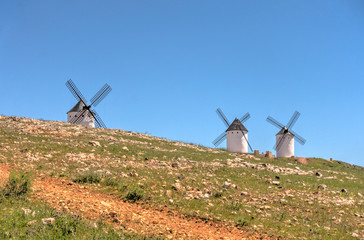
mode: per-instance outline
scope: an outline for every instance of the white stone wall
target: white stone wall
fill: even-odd
[[[79,124],[85,126],[91,127],[95,127],[95,121],[91,114],[89,113],[83,113],[84,116],[82,120]],[[69,112],[67,115],[67,122],[68,122],[77,115],[78,117],[79,112]]]
[[[290,135],[292,134],[288,134],[282,135],[284,134],[278,134],[280,135],[276,135],[276,144],[278,144],[279,143],[281,138],[284,136],[284,139],[281,141],[283,141],[280,146],[279,149],[276,150],[276,157],[289,157],[294,156],[294,136]]]
[[[248,151],[248,142],[247,144],[248,136],[248,132],[244,132],[246,139],[244,138],[243,133],[243,132],[239,130],[235,130],[233,131],[227,131],[226,134],[227,150],[230,152],[247,153]]]

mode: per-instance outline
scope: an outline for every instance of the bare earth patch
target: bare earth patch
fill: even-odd
[[[79,185],[67,180],[46,177],[36,179],[33,184],[33,189],[32,198],[40,200],[61,211],[67,211],[87,219],[94,220],[102,219],[112,225],[116,227],[124,229],[124,231],[144,235],[148,235],[161,236],[174,239],[269,239],[268,237],[244,232],[239,228],[219,223],[184,216],[176,212],[167,209],[159,210],[151,209],[139,204],[125,202],[113,196],[103,193],[98,192],[92,189]],[[0,183],[4,183],[9,175],[10,167],[0,164]]]

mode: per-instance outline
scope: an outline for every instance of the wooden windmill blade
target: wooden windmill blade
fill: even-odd
[[[225,140],[226,136],[226,132],[224,132],[221,134],[212,142],[215,146],[216,147],[219,145]]]
[[[80,110],[69,122],[75,124],[79,124],[84,118],[84,114],[86,113],[86,109],[82,109],[84,110]]]
[[[240,122],[243,123],[249,119],[250,117],[250,113],[246,113],[243,117],[240,118]]]
[[[298,119],[300,115],[301,114],[297,111],[295,111],[288,123],[287,126],[286,124],[288,130],[289,130],[291,129]]]
[[[95,120],[96,126],[100,128],[106,128],[106,126],[99,115],[95,110],[88,110],[91,114],[92,116]]]
[[[295,140],[302,145],[304,145],[306,143],[306,139],[305,139],[299,135],[295,132],[291,130],[290,131],[294,136]]]
[[[285,126],[272,117],[270,116],[268,116],[266,120],[267,121],[278,128],[282,129],[282,128],[286,127]]]
[[[227,127],[229,127],[230,123],[227,119],[225,115],[219,107],[216,111],[218,115],[226,126]]]
[[[70,78],[66,83],[67,88],[69,89],[72,94],[76,99],[77,101],[81,101],[85,104],[83,105],[87,105],[86,102],[87,102],[83,95],[82,94]]]
[[[105,84],[94,96],[91,100],[91,105],[95,107],[111,92],[112,88],[107,84]]]
[[[251,151],[252,153],[253,151],[253,150],[243,130],[242,132],[244,137]]]
[[[285,133],[283,133],[278,143],[275,144],[273,148],[274,150],[279,151],[279,150],[283,144],[286,138],[286,134],[289,132]]]

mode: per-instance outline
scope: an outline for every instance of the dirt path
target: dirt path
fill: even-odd
[[[47,177],[43,179],[34,180],[32,197],[43,201],[58,210],[71,212],[85,218],[95,220],[102,218],[112,225],[122,228],[127,232],[137,233],[143,235],[157,235],[175,239],[269,239],[258,235],[253,235],[246,233],[235,227],[228,226],[213,222],[188,218],[174,211],[148,209],[138,204],[125,202],[113,196],[93,190],[66,180]],[[0,182],[7,178],[9,169],[7,166],[0,164]]]

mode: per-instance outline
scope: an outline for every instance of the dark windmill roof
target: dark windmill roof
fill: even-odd
[[[248,131],[238,118],[235,118],[235,119],[232,123],[228,128],[226,131],[239,130],[243,131],[244,132],[248,132]]]
[[[275,135],[283,135],[286,129],[284,128],[283,128]],[[287,132],[289,133],[285,133],[293,136],[295,135],[289,131]]]
[[[67,113],[72,112],[78,112],[82,110],[85,105],[82,101],[79,101],[74,107],[67,112]]]

